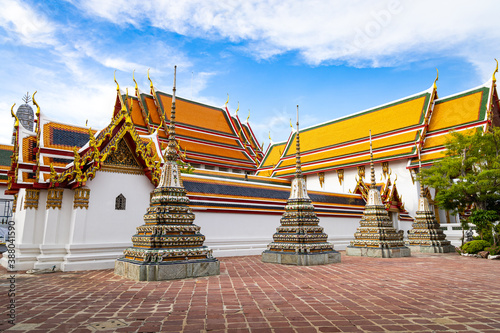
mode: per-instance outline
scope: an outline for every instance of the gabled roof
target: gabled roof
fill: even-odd
[[[479,130],[485,130],[490,126],[499,126],[498,122],[499,109],[498,102],[498,98],[492,98],[497,94],[495,84],[490,80],[482,86],[468,90],[464,92],[441,98],[435,100],[435,105],[432,112],[430,121],[421,152],[421,157],[422,165],[430,165],[445,156],[448,133],[452,131],[459,132],[465,132]],[[414,157],[409,164],[410,168],[418,167],[418,157]]]
[[[328,170],[332,170],[359,165],[369,164],[369,131],[372,131],[374,161],[386,161],[413,156],[415,152],[415,145],[423,134],[433,100],[436,96],[435,87],[431,88],[425,91],[390,103],[318,125],[300,130],[302,169],[305,174]],[[293,133],[285,144],[283,156],[277,159],[276,149],[269,149],[261,166],[264,170],[268,170],[269,166],[275,164],[271,176],[286,177],[293,176],[295,169],[295,139],[296,133]]]
[[[237,119],[231,116],[226,108],[219,108],[176,97],[176,135],[181,151],[185,152],[184,161],[191,163],[213,165],[251,171],[255,171],[263,155],[255,137],[248,124],[242,126]],[[166,93],[152,90],[152,94],[141,93],[136,97],[122,97],[128,100],[127,108],[132,104],[132,120],[139,132],[148,133],[162,125],[159,134],[160,140],[163,145],[167,144],[168,134],[168,129],[172,96]]]

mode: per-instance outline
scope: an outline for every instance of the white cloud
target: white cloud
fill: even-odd
[[[455,54],[474,64],[478,53],[488,58],[500,53],[498,19],[499,2],[493,1],[471,2],[466,0],[436,1],[427,0],[415,2],[401,0],[371,1],[319,1],[268,1],[258,0],[237,2],[229,0],[150,1],[146,6],[140,1],[119,0],[110,5],[101,5],[101,0],[73,1],[89,13],[119,24],[128,23],[136,26],[149,25],[188,36],[208,38],[218,38],[247,43],[246,51],[250,50],[255,57],[265,59],[291,50],[299,52],[307,63],[316,65],[333,61],[340,61],[356,67],[368,67],[391,66],[420,59],[424,54]]]
[[[8,36],[8,38],[15,42],[19,42],[26,45],[34,46],[55,45],[55,40],[52,35],[57,28],[58,27],[27,5],[20,1],[12,0],[0,0],[0,27],[4,29]]]

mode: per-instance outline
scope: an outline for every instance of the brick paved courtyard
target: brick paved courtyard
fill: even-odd
[[[221,275],[216,276],[173,281],[151,282],[135,282],[114,275],[112,270],[77,272],[63,272],[33,275],[18,273],[16,277],[16,326],[7,324],[8,274],[3,268],[0,286],[2,313],[0,329],[10,332],[232,332],[500,332],[500,261],[462,257],[456,254],[418,254],[408,258],[386,259],[348,257],[342,251],[342,263],[310,267],[296,267],[262,263],[258,256],[221,258]]]

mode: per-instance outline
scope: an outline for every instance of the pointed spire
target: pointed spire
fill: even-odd
[[[296,178],[301,178],[302,176],[301,164],[300,151],[300,147],[299,128],[299,107],[297,104],[297,120],[296,127],[297,125],[296,142]]]
[[[175,129],[175,110],[176,108],[175,103],[176,81],[176,66],[174,66],[174,79],[173,86],[171,114],[169,130],[169,141],[167,149],[167,154],[166,159],[169,161],[176,161],[178,157],[177,150],[176,151],[177,144],[175,136],[176,136]]]
[[[371,179],[371,183],[370,187],[371,189],[375,189],[376,187],[375,176],[373,158],[372,139],[371,132],[371,128],[369,131],[370,153],[370,167]]]
[[[29,94],[29,92],[26,92],[28,93],[24,96],[23,96],[22,100],[26,103],[24,104],[27,104],[31,102],[31,98]]]

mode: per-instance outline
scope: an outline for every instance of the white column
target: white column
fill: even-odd
[[[34,266],[35,269],[42,269],[53,268],[60,269],[60,266],[66,252],[64,244],[64,235],[62,235],[61,216],[61,212],[63,197],[63,189],[59,188],[53,188],[48,190],[45,211],[45,219],[42,244],[40,244],[40,253]]]

